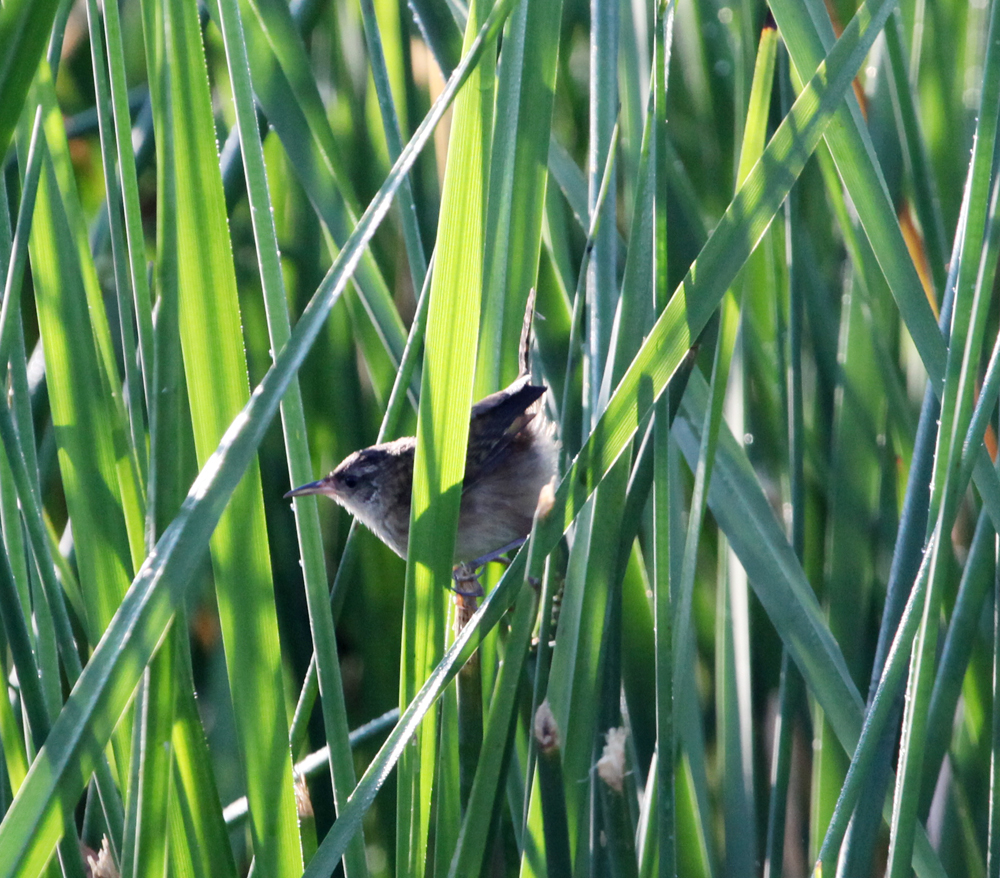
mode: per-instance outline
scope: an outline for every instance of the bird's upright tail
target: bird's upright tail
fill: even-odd
[[[530,374],[530,353],[533,321],[535,312],[536,290],[533,286],[529,292],[527,300],[519,347],[519,374],[522,376]]]

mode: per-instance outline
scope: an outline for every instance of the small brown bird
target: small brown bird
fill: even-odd
[[[524,373],[508,387],[482,399],[472,407],[468,449],[453,562],[476,567],[519,544],[528,535],[541,488],[550,481],[556,470],[558,451],[553,426],[542,413],[540,400],[547,388],[529,383],[531,377]],[[331,497],[361,521],[398,554],[405,558],[408,546],[415,437],[406,437],[353,452],[325,478],[291,490],[286,498],[320,493]]]

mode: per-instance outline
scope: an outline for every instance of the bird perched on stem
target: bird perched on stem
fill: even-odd
[[[453,562],[470,570],[480,566],[522,543],[529,533],[541,488],[550,481],[556,470],[558,451],[553,425],[542,412],[542,399],[547,387],[532,384],[526,368],[534,294],[532,290],[521,341],[521,375],[506,388],[488,396],[473,405],[470,416],[469,439]],[[416,437],[405,437],[353,452],[324,478],[288,491],[286,498],[323,493],[343,506],[402,558],[407,556]],[[463,574],[456,581],[468,581],[473,577]]]

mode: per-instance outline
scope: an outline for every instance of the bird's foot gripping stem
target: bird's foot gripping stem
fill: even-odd
[[[503,556],[508,552],[521,546],[525,542],[525,538],[520,538],[475,560],[457,565],[453,568],[453,592],[463,597],[482,597],[485,593],[481,582],[479,578],[485,565],[493,561],[507,562]]]

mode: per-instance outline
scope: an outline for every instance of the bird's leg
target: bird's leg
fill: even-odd
[[[468,566],[473,569],[480,569],[490,562],[499,560],[506,562],[502,557],[512,550],[521,546],[526,542],[526,538],[522,537],[509,543],[502,547],[470,562]]]
[[[527,538],[520,538],[504,546],[472,561],[456,565],[453,570],[454,590],[457,594],[468,597],[482,597],[485,593],[479,577],[485,565],[493,561],[507,562],[502,557],[506,553],[524,544]],[[459,586],[466,583],[475,583],[474,589],[467,591]]]

